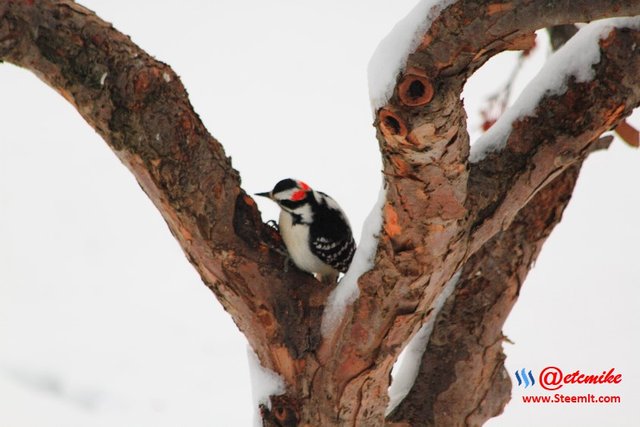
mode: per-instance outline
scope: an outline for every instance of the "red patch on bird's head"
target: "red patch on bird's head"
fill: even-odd
[[[303,190],[298,190],[300,191],[297,191],[292,194],[291,199],[292,201],[296,201],[303,200],[306,196],[307,191]]]
[[[310,190],[310,187],[305,183],[301,181],[298,181],[298,186],[300,189],[292,194],[291,199],[293,201],[298,201],[302,200],[306,197],[306,193]]]
[[[298,185],[301,189],[305,191],[309,191],[310,189],[310,187],[305,183],[301,181],[298,181]]]

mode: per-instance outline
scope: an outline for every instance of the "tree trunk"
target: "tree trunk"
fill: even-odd
[[[265,425],[478,425],[501,412],[510,395],[510,383],[503,367],[502,327],[530,267],[567,204],[584,158],[609,142],[600,136],[625,118],[640,102],[640,30],[614,27],[599,43],[600,57],[588,82],[570,78],[562,93],[546,93],[538,102],[533,114],[514,120],[503,148],[476,162],[469,161],[469,138],[461,95],[465,81],[490,58],[501,51],[530,48],[536,29],[608,17],[640,14],[640,1],[597,0],[496,2],[475,0],[457,0],[438,14],[399,74],[392,97],[376,113],[375,124],[383,162],[386,196],[382,209],[383,220],[373,267],[358,279],[359,295],[333,327],[321,332],[322,315],[331,289],[298,270],[283,271],[282,241],[276,232],[262,223],[255,202],[240,188],[240,178],[219,142],[209,134],[194,111],[177,75],[85,8],[69,0],[14,1],[0,0],[0,59],[29,69],[71,102],[133,174],[163,216],[186,255],[251,344],[263,366],[281,375],[287,393],[272,397],[272,407],[262,409]],[[391,369],[401,350],[425,322],[435,321],[415,384],[399,407],[385,417]],[[455,289],[439,312],[436,301],[456,272],[462,272]]]

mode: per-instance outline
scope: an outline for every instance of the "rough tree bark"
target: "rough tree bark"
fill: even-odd
[[[460,94],[467,78],[497,52],[530,47],[535,29],[608,17],[640,14],[640,1],[594,0],[520,0],[504,1],[460,0],[445,9],[435,20],[398,78],[393,97],[377,113],[376,125],[387,190],[375,266],[358,280],[360,295],[328,337],[320,334],[321,316],[330,288],[317,286],[312,277],[297,271],[283,272],[279,236],[262,223],[256,205],[240,187],[240,179],[220,145],[201,124],[177,75],[86,9],[68,0],[0,0],[0,59],[29,69],[71,102],[131,171],[163,216],[192,264],[247,338],[264,366],[282,375],[287,393],[272,397],[272,411],[263,411],[266,425],[478,425],[501,412],[510,395],[510,382],[504,370],[501,329],[529,269],[568,201],[581,165],[588,153],[607,144],[599,137],[620,122],[640,103],[640,30],[614,29],[600,44],[601,58],[591,82],[570,81],[565,93],[544,96],[534,115],[515,122],[505,148],[477,163],[468,162],[469,138]],[[402,348],[430,315],[435,299],[457,270],[463,272],[455,292],[438,316],[414,387],[395,411],[385,418],[390,370]]]

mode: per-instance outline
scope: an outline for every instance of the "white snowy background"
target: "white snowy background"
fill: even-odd
[[[0,64],[0,427],[191,426],[246,426],[252,423],[253,411],[245,340],[188,263],[155,208],[111,151],[65,100],[31,74],[8,64]],[[378,196],[380,163],[371,118],[366,73],[368,61],[381,39],[414,5],[416,0],[375,0],[307,2],[285,1],[82,1],[180,75],[203,122],[222,143],[242,176],[244,188],[251,192],[266,191],[281,177],[298,177],[335,197],[349,215],[358,240],[362,224]],[[621,394],[622,405],[524,405],[519,396],[535,392],[514,386],[513,397],[503,416],[489,421],[489,426],[635,425],[640,417],[640,347],[638,343],[640,266],[638,261],[640,153],[615,140],[610,150],[590,156],[563,220],[548,241],[506,325],[505,333],[515,344],[505,344],[509,374],[520,368],[539,370],[548,365],[594,373],[613,367],[624,376],[620,386],[565,387],[566,394]],[[470,82],[464,95],[473,139],[480,135],[478,110],[501,76],[508,75],[515,60],[514,54],[503,54],[490,63]],[[521,89],[549,53],[544,47],[519,77],[516,89]],[[276,209],[266,201],[260,205],[265,219],[276,218]]]

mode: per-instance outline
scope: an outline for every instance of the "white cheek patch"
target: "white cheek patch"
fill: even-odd
[[[302,222],[308,224],[312,222],[313,217],[313,213],[311,208],[309,204],[305,204],[291,211],[293,212],[293,213],[300,216],[302,220]]]
[[[291,199],[293,195],[299,189],[293,188],[291,189],[286,190],[273,194],[273,197],[277,200],[291,200]]]

